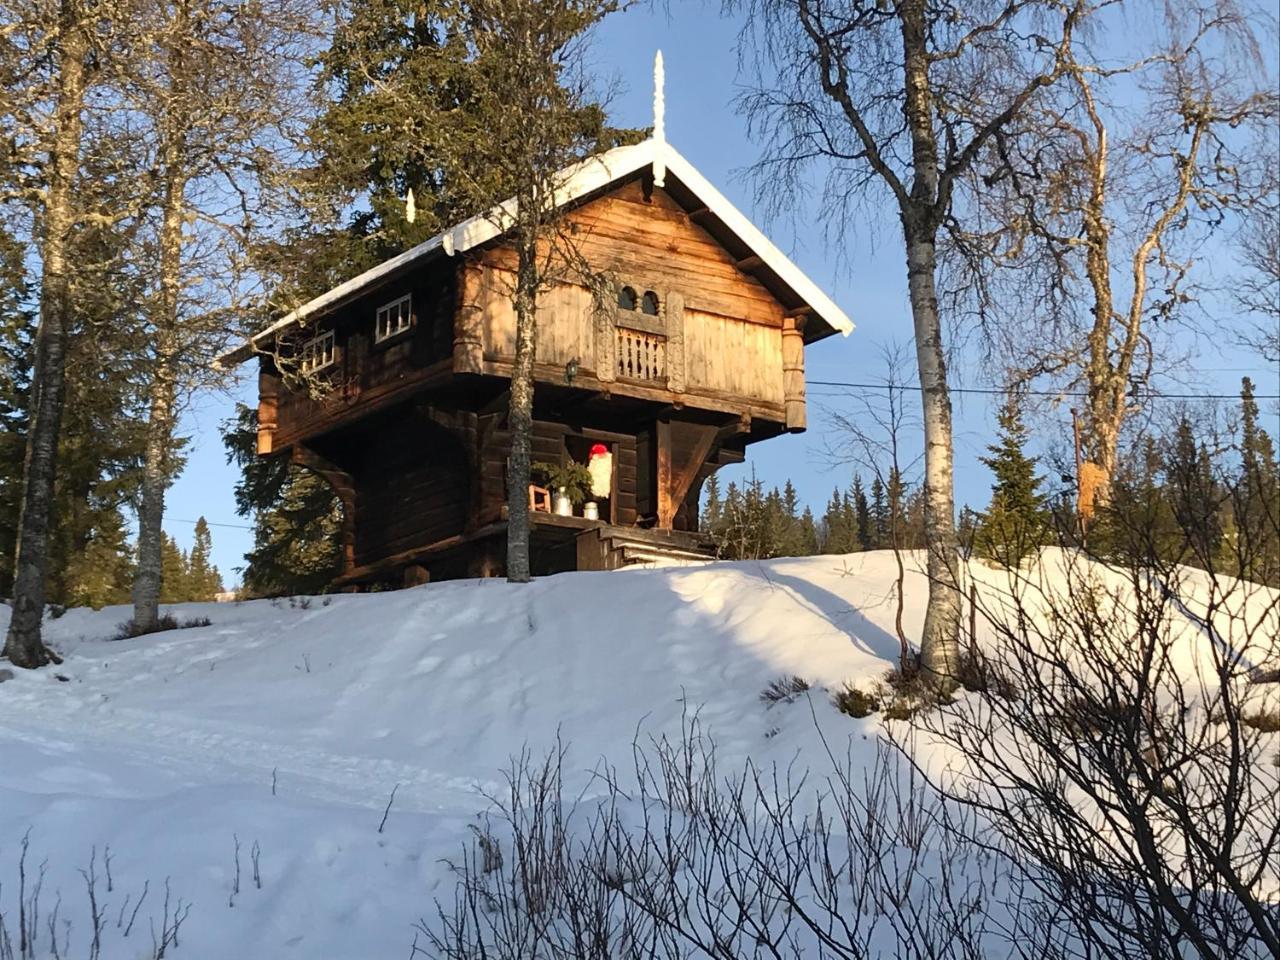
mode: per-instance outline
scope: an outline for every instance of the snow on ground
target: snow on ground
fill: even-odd
[[[118,936],[117,911],[149,881],[150,893],[140,916],[160,915],[164,878],[192,907],[176,958],[376,958],[407,956],[414,923],[452,895],[454,881],[444,858],[456,856],[511,756],[526,747],[540,756],[561,736],[570,748],[566,768],[582,786],[601,757],[626,763],[633,737],[678,731],[683,711],[697,708],[725,764],[824,757],[814,721],[870,755],[879,725],[839,715],[819,691],[807,706],[767,708],[758,695],[771,680],[795,673],[817,686],[876,682],[897,658],[890,553],[620,572],[560,575],[519,587],[495,580],[441,583],[393,593],[166,607],[180,618],[207,615],[213,625],[124,641],[109,641],[128,609],[74,610],[46,622],[47,639],[67,657],[61,667],[19,674],[0,686],[0,911],[14,911],[18,844],[29,829],[32,861],[49,860],[46,889],[62,892],[62,914],[82,935],[88,916],[84,879],[77,873],[110,845],[114,891],[108,894],[106,960],[150,955],[150,933],[142,919],[128,941]],[[915,571],[907,584],[906,632],[918,637],[927,586]],[[260,848],[261,889],[253,882],[250,849]],[[239,896],[233,895],[237,838],[241,848]],[[377,831],[393,788],[395,796],[383,833]]]

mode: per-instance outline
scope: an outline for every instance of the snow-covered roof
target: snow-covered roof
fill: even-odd
[[[847,315],[720,192],[663,139],[647,139],[637,144],[619,147],[584,160],[567,169],[557,194],[558,205],[570,204],[649,167],[665,172],[666,188],[672,190],[671,178],[705,209],[713,226],[703,223],[715,235],[720,225],[758,260],[768,286],[779,286],[833,331],[847,336],[855,327]],[[356,276],[299,307],[215,360],[216,366],[230,366],[244,361],[255,353],[259,344],[292,326],[326,312],[416,262],[441,253],[450,257],[466,252],[504,234],[511,226],[516,205],[513,198],[487,213],[473,217]]]

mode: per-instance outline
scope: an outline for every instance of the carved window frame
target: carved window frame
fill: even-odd
[[[618,285],[618,294],[614,314],[614,325],[657,336],[668,337],[666,314],[666,291],[660,291],[648,285],[623,282]],[[655,302],[656,313],[652,314],[644,312],[643,307],[645,300],[651,296]],[[622,305],[621,300],[624,293],[629,291],[634,305],[630,309]]]

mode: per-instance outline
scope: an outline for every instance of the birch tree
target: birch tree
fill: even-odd
[[[606,126],[604,110],[593,98],[583,59],[590,31],[601,19],[625,6],[624,0],[472,0],[441,6],[442,57],[456,66],[455,82],[467,106],[461,110],[440,110],[425,120],[451,189],[473,210],[489,212],[517,251],[517,266],[511,294],[516,316],[516,340],[508,409],[511,444],[507,481],[508,494],[507,577],[515,583],[530,580],[528,491],[530,473],[538,299],[541,292],[576,267],[571,239],[562,235],[559,196],[567,166],[614,143],[615,133]]]
[[[958,662],[961,603],[954,510],[952,413],[938,285],[938,243],[959,216],[967,174],[975,158],[1041,91],[1057,79],[1072,33],[1087,10],[1080,0],[927,3],[923,0],[727,0],[727,9],[748,15],[741,48],[755,79],[740,103],[765,147],[755,170],[775,212],[817,178],[822,187],[820,204],[831,238],[849,248],[857,205],[888,198],[900,224],[922,408],[927,563],[930,591],[921,644],[922,669],[939,686],[952,687]]]
[[[3,653],[18,667],[36,667],[59,660],[40,638],[58,449],[65,396],[68,331],[72,323],[77,265],[70,255],[75,231],[89,221],[98,224],[124,219],[125,212],[98,209],[77,189],[85,159],[87,114],[91,88],[109,79],[116,64],[112,27],[121,15],[120,4],[63,0],[50,4],[15,1],[0,4],[0,30],[6,85],[0,96],[0,117],[8,144],[12,184],[3,199],[23,209],[31,227],[39,270],[39,319],[36,335],[19,526],[14,566],[13,609]],[[95,158],[108,168],[112,158],[100,154]]]
[[[1061,55],[1063,81],[996,136],[978,168],[984,216],[963,240],[997,267],[989,328],[1021,382],[1043,377],[1063,390],[1083,390],[1081,516],[1108,502],[1127,420],[1141,410],[1154,378],[1176,359],[1169,332],[1208,320],[1211,276],[1206,270],[1214,234],[1267,197],[1267,168],[1275,163],[1277,97],[1246,12],[1229,3],[1167,4],[1154,8],[1148,25],[1142,6],[1119,6],[1099,13],[1098,41],[1076,34]],[[1265,265],[1266,247],[1252,246],[1247,257]],[[1124,29],[1142,40],[1116,44]],[[1215,331],[1232,318],[1215,315],[1210,321]],[[1254,139],[1244,133],[1252,126],[1269,132]],[[1255,222],[1266,239],[1265,215]]]
[[[247,249],[270,225],[274,169],[288,159],[288,128],[305,74],[298,67],[312,26],[302,5],[286,0],[267,0],[246,11],[243,4],[226,0],[162,0],[149,5],[137,40],[138,64],[130,90],[137,110],[145,118],[152,137],[155,192],[150,229],[143,253],[152,288],[142,342],[148,414],[138,517],[137,565],[133,593],[135,630],[154,630],[158,619],[162,574],[162,526],[165,494],[176,473],[177,428],[183,404],[195,390],[212,384],[217,374],[209,361],[255,310],[255,290],[245,270]]]

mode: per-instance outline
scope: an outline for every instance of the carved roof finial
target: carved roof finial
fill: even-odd
[[[662,52],[658,50],[655,57],[654,66],[654,119],[652,136],[657,146],[653,167],[654,187],[663,188],[665,179],[665,133],[664,64]]]

